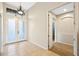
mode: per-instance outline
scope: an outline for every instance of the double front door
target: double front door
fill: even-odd
[[[24,17],[19,15],[17,16],[18,15],[14,15],[8,14],[7,21],[7,43],[12,43],[24,40],[26,39],[24,39],[25,35],[25,31],[24,28],[25,30],[24,21]]]

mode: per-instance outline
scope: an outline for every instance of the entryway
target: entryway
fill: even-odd
[[[18,15],[12,13],[8,13],[6,14],[7,16],[7,32],[6,30],[7,34],[6,44],[11,43],[22,41],[27,40],[23,37],[25,37],[25,30],[24,19],[25,21],[24,16]]]

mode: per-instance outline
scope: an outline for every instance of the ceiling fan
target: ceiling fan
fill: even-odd
[[[20,2],[20,6],[18,10],[17,8],[17,13],[21,15],[25,15],[24,10],[22,10],[22,7]]]

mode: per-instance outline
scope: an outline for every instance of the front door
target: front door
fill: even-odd
[[[6,14],[8,15],[7,18],[7,39],[6,43],[12,43],[24,40],[24,17],[19,15],[11,14]]]

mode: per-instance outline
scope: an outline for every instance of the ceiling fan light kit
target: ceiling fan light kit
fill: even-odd
[[[18,10],[17,9],[17,13],[21,15],[25,15],[24,11],[22,9],[21,3],[20,6]]]

